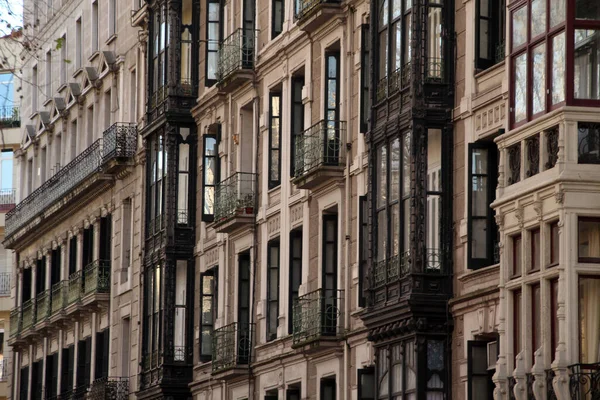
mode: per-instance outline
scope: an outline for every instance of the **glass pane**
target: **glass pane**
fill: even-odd
[[[487,258],[487,219],[473,219],[472,222],[471,249],[471,257],[475,259],[483,259]]]
[[[390,176],[390,202],[394,201],[399,199],[400,185],[400,163],[401,159],[400,148],[400,141],[398,137],[397,139],[393,140],[391,144]]]
[[[580,345],[580,362],[585,363],[597,363],[600,359],[598,354],[600,338],[600,329],[598,329],[598,304],[600,304],[600,279],[588,277],[579,279],[579,311],[580,337],[579,341]]]
[[[409,14],[404,17],[404,37],[406,38],[404,42],[405,43],[404,54],[404,64],[408,63],[411,59],[412,53],[411,40],[412,42],[412,14]]]
[[[400,240],[399,242],[400,236],[399,227],[400,223],[399,208],[399,204],[397,203],[391,206],[391,217],[390,215],[391,223],[391,255],[394,256],[398,255],[400,250],[399,245],[400,247]]]
[[[331,109],[335,109],[338,101],[337,96],[337,80],[335,79],[329,79],[328,81],[327,92],[327,100],[328,108]]]
[[[527,96],[527,54],[523,52],[523,54],[515,58],[514,74],[515,78],[514,109],[514,118],[515,122],[519,122],[525,120],[527,116],[526,100]]]
[[[377,156],[377,162],[378,172],[376,178],[378,182],[377,189],[378,189],[377,198],[378,199],[377,204],[377,208],[384,206],[387,202],[387,152],[386,147],[380,147]]]
[[[387,239],[387,216],[385,211],[380,211],[377,215],[377,260],[381,261],[386,259]]]
[[[472,176],[472,203],[471,208],[472,216],[486,216],[489,208],[487,199],[488,183],[488,178],[485,176]]]
[[[328,78],[336,78],[337,76],[337,57],[335,56],[329,56],[328,59]]]
[[[565,18],[565,0],[550,0],[550,27],[554,27],[564,22]]]
[[[578,237],[579,249],[579,258],[600,258],[600,221],[594,220],[579,220],[579,227]]]
[[[428,16],[428,57],[431,59],[435,59],[440,60],[442,56],[442,7],[429,7]],[[429,71],[429,76],[441,77],[441,71],[435,69]]]
[[[379,0],[379,27],[382,28],[387,25],[389,17],[388,14],[388,0]]]
[[[533,0],[531,3],[531,36],[535,37],[545,32],[546,30],[546,0]]]
[[[409,251],[410,235],[410,199],[404,199],[403,202],[403,252]]]
[[[600,20],[600,2],[597,0],[575,0],[575,15],[577,19],[592,20]]]
[[[536,114],[545,110],[546,106],[546,50],[545,43],[543,43],[533,49],[533,88],[533,114]]]
[[[565,44],[565,34],[564,32],[552,38],[552,104],[556,104],[565,101],[565,57],[566,53]]]
[[[1,178],[0,187],[2,189],[12,189],[13,187],[12,181],[13,175],[13,160],[2,160],[0,167],[1,171],[1,175],[0,180]]]
[[[395,19],[401,15],[402,11],[402,1],[400,0],[392,0],[392,19]]]
[[[441,184],[441,145],[442,131],[439,129],[428,129],[428,143],[427,166],[428,164],[427,175],[428,182],[427,189],[429,191],[442,191]]]
[[[392,72],[398,70],[402,65],[401,57],[402,41],[402,27],[400,22],[396,22],[392,27],[391,45],[392,53]]]
[[[575,29],[575,52],[574,56],[575,88],[575,98],[582,99],[600,99],[600,30],[585,30]]]
[[[486,19],[480,19],[479,22],[480,29],[479,40],[479,57],[485,59],[489,59],[490,57],[489,45],[490,27],[489,28],[490,22]],[[482,4],[487,2],[483,1]]]
[[[379,34],[379,79],[384,79],[387,75],[387,63],[388,57],[387,34],[387,29]]]
[[[471,357],[472,367],[472,374],[487,374],[487,346],[473,346],[471,351],[472,359]]]
[[[437,254],[433,254],[440,250],[440,245],[441,210],[441,195],[428,195],[427,198],[426,221],[426,246],[429,253],[430,249],[433,253],[428,256],[428,267],[433,268],[439,268],[439,260]]]
[[[204,190],[204,206],[203,213],[208,215],[213,214],[214,208],[215,188],[213,187],[205,187]]]
[[[512,43],[513,49],[518,47],[524,44],[527,40],[527,6],[523,6],[517,10],[513,13],[513,21],[512,30],[513,28],[512,37]]]
[[[488,174],[488,149],[472,149],[472,174]]]
[[[410,155],[411,153],[410,149],[411,145],[411,137],[410,133],[406,133],[403,138],[403,158],[402,162],[403,168],[402,175],[403,173],[403,186],[402,195],[407,197],[410,193],[410,178],[411,180],[410,171],[410,163],[411,159]]]

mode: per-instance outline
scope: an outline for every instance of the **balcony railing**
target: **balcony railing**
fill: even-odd
[[[68,287],[68,305],[73,304],[79,301],[81,298],[83,286],[82,271],[77,271],[69,276]]]
[[[508,399],[511,400],[516,400],[514,392],[514,389],[516,385],[516,378],[513,376],[509,376],[508,379]]]
[[[0,296],[10,296],[11,292],[11,272],[0,272]]]
[[[594,400],[600,398],[600,363],[595,363],[593,364],[577,364],[569,366],[570,372],[570,383],[569,381],[570,397],[571,400]]]
[[[64,167],[6,214],[6,237],[10,236],[64,196],[70,193],[81,183],[95,173],[101,170],[106,163],[116,158],[131,157],[135,154],[137,137],[135,125],[117,123],[105,131],[105,141],[100,138]]]
[[[295,176],[300,177],[309,173],[322,166],[343,166],[345,161],[346,125],[346,121],[330,120],[322,120],[296,136],[295,159]]]
[[[554,389],[553,382],[555,376],[555,372],[553,369],[549,369],[545,371],[546,373],[546,390],[547,394],[546,396],[546,400],[557,400],[557,397]]]
[[[219,222],[240,214],[250,215],[254,214],[255,198],[256,192],[255,187],[256,179],[256,175],[252,173],[246,173],[238,172],[217,184],[215,194],[215,221]]]
[[[20,113],[20,108],[16,106],[4,106],[0,108],[0,126],[8,128],[11,127],[19,127],[21,122]]]
[[[505,57],[506,44],[504,40],[503,40],[496,46],[495,53],[495,62],[498,63],[504,61]]]
[[[0,206],[9,205],[14,205],[16,201],[16,190],[11,188],[12,189],[0,189]]]
[[[327,337],[335,338],[341,336],[342,332],[343,314],[343,290],[335,290],[319,289],[299,297],[294,304],[293,325],[293,344],[296,345],[314,341]]]
[[[217,78],[220,83],[239,70],[251,70],[254,68],[255,50],[255,44],[257,40],[257,30],[239,28],[221,42],[219,46],[218,55]]]
[[[4,358],[5,359],[0,360],[0,382],[4,382],[8,380],[8,359]]]
[[[307,16],[310,12],[317,8],[321,4],[332,3],[333,5],[340,2],[337,0],[295,0],[295,19],[300,20]]]
[[[110,262],[107,260],[97,260],[86,266],[84,274],[84,295],[95,293],[107,293],[110,289]]]
[[[66,307],[68,303],[67,301],[68,295],[69,285],[69,281],[64,280],[55,284],[52,286],[51,309],[51,314],[53,315],[57,313]]]
[[[254,330],[254,324],[242,323],[235,322],[215,330],[213,333],[212,356],[212,369],[213,373],[219,372],[238,367],[247,365],[251,362]]]
[[[380,287],[390,283],[396,282],[401,278],[407,275],[410,271],[410,252],[406,252],[401,255],[394,256],[387,260],[380,261],[373,264],[373,288]]]
[[[16,307],[11,310],[10,315],[10,336],[13,337],[18,334],[21,330],[22,324],[22,316],[21,309],[20,307]]]
[[[31,327],[33,323],[34,319],[34,304],[32,299],[30,299],[22,303],[22,330],[25,330]]]
[[[45,290],[36,296],[36,314],[35,323],[39,323],[46,320],[50,315],[51,306],[50,302],[51,298],[51,290]]]
[[[444,60],[441,58],[427,58],[426,60],[427,80],[431,82],[440,82],[440,83],[444,81]]]
[[[106,378],[101,378],[94,381],[89,390],[87,397],[88,400],[125,400],[129,398],[129,379],[126,377],[110,377]]]

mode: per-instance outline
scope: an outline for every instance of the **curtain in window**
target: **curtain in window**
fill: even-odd
[[[580,336],[581,352],[580,363],[595,363],[600,361],[600,279],[594,278],[581,278],[579,284]]]

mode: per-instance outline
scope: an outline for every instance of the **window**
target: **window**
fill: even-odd
[[[219,45],[223,35],[222,21],[223,19],[223,11],[221,3],[221,0],[207,0],[207,29],[206,36],[207,40],[206,47],[206,73],[205,82],[206,86],[211,86],[215,84],[217,80],[218,56]]]
[[[280,262],[280,245],[279,240],[268,242],[267,254],[268,258],[267,281],[267,316],[266,320],[267,328],[267,342],[277,338],[277,330],[279,323],[278,319],[279,313]]]
[[[14,166],[13,157],[13,151],[8,149],[0,151],[0,192],[3,195],[12,191],[14,187],[13,184],[13,170]],[[13,199],[12,199],[14,204],[14,197]]]
[[[554,354],[557,348],[558,344],[558,329],[559,325],[558,316],[558,279],[552,279],[550,282],[550,310],[551,316],[550,320],[551,346],[551,350],[550,354],[552,359],[554,358]]]
[[[375,400],[375,373],[374,368],[367,368],[363,369],[358,369],[357,372],[358,389],[357,400]]]
[[[476,11],[477,15],[475,41],[476,63],[476,67],[481,70],[488,68],[499,62],[504,61],[505,51],[505,15],[506,11],[505,6],[506,0],[478,0],[476,4]]]
[[[29,378],[29,366],[20,369],[19,396],[20,399],[28,399]]]
[[[536,350],[540,348],[542,343],[542,336],[541,327],[542,323],[541,318],[541,311],[540,283],[532,285],[530,289],[530,293],[531,297],[530,301],[532,322],[531,327],[531,345],[532,343],[531,352],[531,362],[533,363],[535,359],[534,355]]]
[[[52,59],[52,55],[51,51],[46,52],[45,65],[45,95],[47,99],[51,98],[53,93],[52,80],[52,66],[53,68]]]
[[[95,364],[95,374],[94,379],[99,379],[108,378],[109,360],[109,343],[110,337],[109,330],[108,328],[104,330],[96,333],[96,341]],[[90,348],[91,346],[91,338],[90,340]],[[90,351],[91,354],[91,348]]]
[[[277,389],[273,389],[265,392],[264,400],[278,400],[278,391]]]
[[[558,220],[550,225],[550,265],[548,266],[553,266],[558,265],[559,261],[559,254],[560,249],[559,244],[559,231]]]
[[[282,106],[281,93],[275,92],[277,93],[270,93],[269,100],[269,116],[270,120],[269,129],[269,165],[268,184],[269,188],[274,188],[280,184],[281,166],[281,142],[281,112]]]
[[[151,234],[159,232],[162,228],[162,219],[164,199],[164,182],[166,177],[167,171],[165,163],[166,157],[166,151],[162,134],[158,134],[148,140],[148,150],[150,154],[150,162],[147,163],[149,184],[148,187],[147,211],[148,215],[147,222],[149,224],[148,233]]]
[[[42,400],[42,394],[44,390],[43,383],[43,364],[44,364],[42,360],[34,362],[33,361],[32,368],[31,389],[32,391],[30,396],[31,400]]]
[[[121,208],[122,212],[121,219],[121,266],[120,283],[123,284],[129,282],[130,266],[133,259],[131,249],[132,248],[133,234],[134,230],[132,224],[132,198],[128,198],[123,201]]]
[[[202,182],[203,186],[202,205],[202,221],[208,222],[212,222],[214,218],[215,204],[215,196],[216,186],[220,179],[220,161],[218,153],[221,126],[219,123],[216,127],[217,133],[204,135],[203,140],[203,146],[204,152]]]
[[[293,334],[294,307],[299,295],[299,289],[302,282],[302,254],[303,250],[302,239],[302,228],[294,230],[290,234],[290,261],[289,268],[290,266],[289,279],[289,291],[290,295],[288,313],[288,333]]]
[[[511,12],[511,99],[512,121],[513,125],[519,125],[546,113],[565,101],[565,57],[566,53],[565,32],[565,1],[543,0],[529,0],[522,6]]]
[[[117,5],[116,0],[109,0],[108,9],[109,13],[108,34],[108,38],[116,34],[117,20],[117,12],[116,7]]]
[[[76,40],[75,61],[75,68],[78,69],[82,67],[82,60],[83,56],[82,45],[82,22],[80,17],[76,21],[76,28],[75,32],[76,36]]]
[[[39,91],[38,84],[38,68],[36,64],[32,69],[32,79],[31,88],[32,96],[31,94],[32,104],[32,112],[34,113],[38,112],[38,96],[39,98],[38,89]]]
[[[36,266],[36,297],[37,297],[46,290],[46,256],[41,257],[43,258],[37,259]]]
[[[247,345],[251,340],[250,313],[250,290],[251,286],[250,275],[250,251],[238,254],[238,290],[237,321],[239,331],[236,344],[240,350],[237,357],[238,364],[248,364],[250,360],[251,349]]]
[[[427,272],[441,272],[441,231],[443,218],[442,211],[442,130],[438,129],[428,129],[427,140],[427,197],[426,220],[426,255],[427,259],[426,268]]]
[[[177,260],[175,274],[175,310],[174,319],[173,362],[186,362],[188,352],[187,345],[188,332],[187,315],[187,294],[189,293],[187,281],[188,267],[188,261],[184,260]]]
[[[271,35],[272,39],[276,38],[283,30],[283,22],[285,17],[284,10],[284,0],[272,0],[272,30]]]
[[[361,27],[361,79],[361,87],[360,120],[360,131],[365,134],[368,130],[368,124],[370,112],[370,52],[370,26],[364,23]]]
[[[304,131],[304,106],[302,96],[302,91],[305,81],[304,76],[296,75],[292,78],[291,99],[292,97],[291,116],[291,137],[290,144],[291,142],[290,172],[290,176],[295,176],[295,166],[296,160],[295,156],[296,152],[296,141]]]
[[[590,123],[578,122],[578,164],[600,164],[600,124],[596,123]]]
[[[443,2],[440,0],[430,0],[428,5],[427,28],[427,54],[426,73],[427,79],[435,81],[441,81],[444,76],[443,59],[444,43],[442,39],[443,21],[442,15],[443,13]]]
[[[76,387],[79,388],[90,385],[91,371],[91,337],[87,337],[87,338],[78,342],[78,346],[77,367],[77,376]]]
[[[580,217],[578,223],[578,252],[579,262],[600,263],[600,219],[596,218],[590,218]]]
[[[74,345],[69,346],[69,347],[62,349],[62,366],[61,370],[62,372],[61,389],[60,387],[61,397],[69,397],[69,393],[71,392],[73,387],[74,365]]]
[[[0,73],[0,106],[12,107],[15,105],[14,98],[14,73]],[[13,116],[10,114],[6,115],[3,112],[2,119]],[[12,113],[12,110],[9,111]]]
[[[189,175],[191,158],[190,157],[190,145],[181,140],[178,145],[178,167],[177,190],[177,217],[176,221],[178,225],[186,226],[189,222],[189,198],[190,194],[189,181]],[[190,136],[190,128],[181,127],[180,129],[181,137],[185,140]]]
[[[69,259],[68,270],[69,276],[74,273],[76,272],[77,268],[77,236],[73,236],[69,241]]]
[[[104,130],[108,129],[111,125],[112,114],[111,105],[111,90],[107,90],[109,91],[104,92],[103,101],[104,99],[103,109],[104,107],[104,125],[103,130]]]
[[[120,362],[120,376],[128,377],[129,375],[131,359],[130,357],[131,351],[131,319],[128,317],[121,319],[121,341]]]
[[[511,276],[512,278],[520,276],[522,269],[521,265],[522,265],[521,261],[522,257],[522,239],[520,233],[512,237],[512,265]]]
[[[535,272],[540,270],[541,260],[540,261],[541,256],[540,235],[540,230],[541,229],[537,228],[530,231],[530,257],[531,257],[529,266],[529,272]]]
[[[325,162],[336,164],[339,156],[339,112],[340,84],[340,67],[339,63],[340,55],[339,51],[328,51],[325,56],[326,61],[325,113],[327,124],[327,141],[336,141],[332,144],[328,144],[327,149],[334,149],[333,151],[327,150]]]
[[[495,199],[495,192],[497,184],[498,174],[497,168],[498,162],[497,146],[493,143],[483,142],[469,143],[469,174],[468,181],[469,185],[468,196],[469,207],[468,212],[468,267],[473,270],[492,265],[499,262],[498,245],[498,230],[494,216],[494,212],[490,206]]]
[[[298,385],[290,386],[286,391],[286,400],[301,400],[301,388],[300,384],[296,384]]]
[[[368,218],[369,214],[367,196],[365,195],[359,197],[359,230],[358,234],[359,236],[358,240],[359,250],[359,262],[358,299],[358,303],[359,307],[364,307],[366,304],[366,294],[364,290],[364,280],[365,282],[369,257],[368,250],[369,249],[368,245],[369,235]]]
[[[167,71],[167,60],[169,41],[169,30],[166,6],[163,5],[154,12],[153,19],[152,36],[153,40],[152,51],[152,63],[151,67],[152,75],[152,90],[151,107],[155,107],[163,101],[166,94],[165,90]]]
[[[53,288],[53,286],[60,283],[61,277],[61,257],[62,249],[59,245],[56,249],[52,249],[51,253],[50,276],[50,282],[51,284],[50,288]]]
[[[67,40],[66,35],[63,35],[61,39],[60,56],[60,85],[65,85],[67,82],[67,62],[68,64],[67,55]]]
[[[323,217],[322,240],[322,284],[323,308],[325,311],[324,321],[321,333],[324,335],[335,335],[338,331],[338,317],[341,304],[341,299],[338,295],[338,214],[325,214]]]
[[[493,392],[495,385],[492,379],[495,369],[490,369],[489,366],[496,363],[496,359],[489,360],[490,355],[488,351],[489,341],[479,340],[467,341],[468,380],[468,400],[493,400]]]
[[[376,349],[377,359],[376,369],[377,379],[376,379],[378,399],[383,400],[391,400],[399,398],[416,399],[417,393],[417,365],[416,358],[415,343],[411,340],[404,342],[396,342],[388,346]]]
[[[200,323],[200,362],[206,362],[212,360],[212,337],[215,321],[217,317],[218,297],[218,268],[216,265],[201,275],[201,293],[200,306],[201,310]]]
[[[328,377],[326,378],[321,378],[320,383],[320,400],[336,400],[336,377]]]
[[[46,372],[45,376],[46,386],[46,398],[55,398],[58,394],[58,353],[54,353],[46,357]]]
[[[146,268],[144,272],[144,312],[142,346],[142,353],[144,358],[143,367],[144,370],[157,367],[159,362],[158,357],[153,356],[159,352],[159,339],[161,336],[162,329],[160,321],[162,316],[162,305],[161,290],[162,268],[160,263]]]
[[[83,230],[82,256],[82,266],[84,271],[94,260],[94,225],[90,225],[88,228]],[[100,239],[105,239],[102,235]]]
[[[94,1],[92,4],[91,19],[92,29],[91,42],[92,52],[98,51],[99,47],[98,23],[98,2]]]
[[[597,323],[598,313],[597,307],[600,302],[600,280],[598,277],[580,276],[579,281],[579,346],[580,354],[579,363],[593,364],[600,361],[600,357],[598,353],[598,344],[600,341],[600,330]]]
[[[184,0],[182,3],[181,35],[180,48],[181,57],[180,76],[180,82],[181,86],[187,94],[193,95],[192,69],[193,59],[193,44],[194,40],[193,33],[197,31],[192,26],[193,19],[192,0]]]
[[[522,339],[521,335],[522,329],[522,323],[521,319],[522,311],[522,294],[520,289],[513,291],[513,356],[515,357],[519,354],[522,349]]]

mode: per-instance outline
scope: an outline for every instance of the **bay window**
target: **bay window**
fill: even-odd
[[[167,58],[169,42],[169,35],[168,14],[165,5],[154,11],[152,30],[152,71],[153,75],[152,86],[152,105],[156,106],[160,101],[164,99],[165,93],[164,88],[166,84],[167,70]]]
[[[163,135],[160,134],[149,139],[149,147],[148,149],[150,162],[148,164],[148,177],[149,181],[148,186],[148,211],[147,209],[148,216],[147,220],[149,225],[148,230],[149,234],[155,233],[161,229],[162,225],[162,217],[164,201],[164,182],[166,178],[167,171],[166,156],[166,148]]]
[[[443,50],[442,32],[443,30],[443,0],[429,0],[427,20],[427,49],[426,76],[428,80],[439,81],[443,80],[444,75]]]

